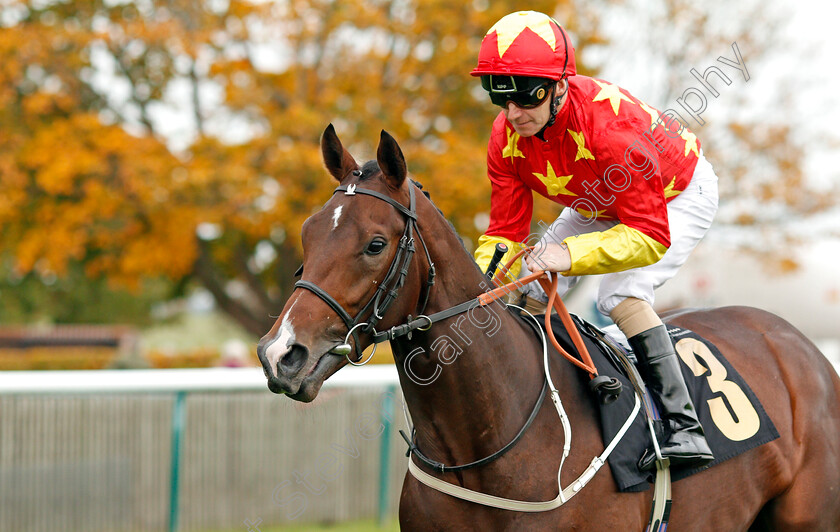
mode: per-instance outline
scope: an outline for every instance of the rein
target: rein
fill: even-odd
[[[582,360],[568,353],[556,340],[550,320],[551,312],[545,312],[545,327],[549,333],[549,339],[556,350],[572,363],[590,374],[590,378],[596,378],[598,373],[580,334],[561,298],[557,296],[558,277],[545,271],[538,271],[488,291],[478,297],[445,310],[428,316],[422,315],[404,324],[373,335],[373,341],[377,343],[407,335],[410,340],[413,330],[428,330],[434,323],[468,311],[481,306],[485,306],[506,296],[518,288],[536,280],[540,283],[546,294],[550,294],[548,308],[554,308],[564,325]],[[512,264],[524,254],[534,248],[526,248],[513,255],[496,274],[493,280],[496,285],[500,284]]]
[[[564,433],[564,448],[557,474],[558,494],[554,499],[546,501],[526,501],[504,498],[469,489],[438,478],[424,471],[409,457],[408,469],[412,476],[424,485],[453,497],[477,504],[512,511],[532,513],[550,511],[560,507],[578,493],[592,480],[629,429],[642,407],[642,397],[647,394],[639,385],[641,378],[632,363],[621,354],[617,357],[624,367],[633,385],[635,402],[632,410],[620,429],[600,455],[595,457],[577,479],[565,488],[562,487],[561,478],[562,468],[571,448],[571,428],[557,390],[551,380],[548,360],[547,341],[534,316],[518,306],[531,319],[525,321],[536,328],[542,341],[545,373],[545,380],[538,404],[540,404],[547,385],[551,387],[551,397],[560,418]],[[667,527],[672,502],[670,470],[659,461],[657,465],[653,498],[649,525],[645,530],[658,531]],[[646,419],[657,455],[661,459],[661,455],[653,427],[653,419],[658,418],[652,414],[645,400]],[[436,468],[440,472],[456,471],[456,468]],[[429,466],[429,461],[415,451],[415,455]],[[513,444],[494,454],[499,456]],[[404,407],[407,425],[411,425]],[[417,448],[409,442],[409,451]],[[514,440],[519,438],[525,429],[523,428]],[[405,433],[399,431],[405,440]],[[460,468],[465,469],[472,463]],[[531,423],[529,418],[526,428]]]
[[[409,457],[408,471],[421,483],[431,488],[454,497],[481,505],[507,510],[523,512],[544,512],[558,508],[567,502],[587,485],[607,461],[609,456],[627,432],[642,407],[639,393],[634,393],[635,401],[634,406],[623,425],[600,455],[595,456],[578,478],[565,488],[562,487],[561,478],[562,469],[571,449],[571,426],[567,415],[563,407],[558,391],[551,380],[549,368],[547,342],[543,331],[537,326],[542,340],[545,375],[545,381],[550,389],[552,401],[559,416],[564,433],[564,447],[557,473],[558,494],[554,499],[546,501],[524,501],[499,497],[476,491],[440,479],[424,471]],[[530,313],[520,308],[537,325],[537,320]]]
[[[429,253],[428,248],[417,226],[415,184],[409,186],[410,204],[406,207],[392,198],[376,191],[359,187],[355,184],[343,185],[336,188],[332,194],[343,192],[347,197],[359,194],[372,196],[389,204],[406,217],[406,225],[393,260],[385,277],[368,303],[353,317],[328,293],[310,281],[300,280],[295,283],[295,287],[311,291],[326,303],[344,322],[349,330],[344,343],[333,350],[338,354],[345,354],[352,365],[360,365],[363,356],[357,330],[370,334],[374,345],[406,336],[410,341],[413,330],[427,331],[436,322],[467,312],[480,306],[485,306],[504,297],[514,290],[535,280],[539,282],[549,298],[549,307],[553,307],[560,317],[582,359],[576,358],[563,349],[554,337],[550,320],[550,311],[545,314],[545,325],[554,348],[576,366],[588,372],[591,379],[597,378],[598,374],[585,345],[557,291],[559,278],[543,271],[536,272],[489,291],[473,299],[432,315],[423,315],[436,275],[435,266]],[[419,316],[415,318],[409,315],[407,322],[381,332],[376,331],[375,327],[397,296],[406,279],[409,265],[416,250],[414,243],[414,233],[420,241],[429,264],[429,272],[418,307]],[[513,256],[496,274],[493,280],[498,286],[512,263],[533,248],[525,248]],[[356,362],[349,358],[351,336],[354,341],[353,347],[357,353]],[[371,310],[367,321],[362,321],[362,316]],[[370,360],[372,354],[361,365]]]
[[[550,312],[546,313],[545,324],[554,347],[575,365],[588,372],[591,378],[596,379],[598,375],[587,349],[565,306],[557,295],[558,276],[551,281],[547,272],[539,271],[489,291],[473,299],[430,315],[422,314],[427,304],[436,273],[428,248],[417,226],[415,183],[409,186],[410,205],[406,207],[390,197],[370,189],[360,188],[355,184],[343,185],[336,188],[333,193],[343,192],[347,196],[362,194],[377,198],[391,205],[406,218],[406,225],[393,260],[385,277],[367,304],[353,317],[328,293],[310,281],[298,280],[294,287],[309,290],[324,301],[344,322],[349,329],[344,342],[330,352],[344,355],[352,365],[363,365],[369,361],[373,353],[364,361],[357,330],[371,334],[374,345],[406,336],[410,340],[414,330],[427,331],[435,323],[497,301],[519,287],[536,279],[550,296],[549,303],[558,313],[583,361],[579,360],[566,352],[555,339],[550,321]],[[376,332],[375,327],[398,296],[399,289],[404,285],[415,250],[414,233],[420,240],[430,266],[426,283],[418,305],[419,315],[416,319],[409,315],[406,323],[392,327],[386,331]],[[523,427],[509,443],[491,455],[467,464],[448,466],[428,458],[422,453],[414,442],[414,428],[410,439],[403,431],[399,431],[409,446],[407,455],[413,455],[432,469],[441,473],[460,471],[488,464],[503,455],[518,442],[537,416],[548,388],[551,388],[552,398],[563,422],[564,431],[571,432],[559,399],[559,394],[550,381],[548,373],[547,343],[543,332],[538,325],[526,320],[542,336],[546,375],[540,395]],[[532,247],[519,252],[506,263],[495,276],[494,281],[497,285],[509,269],[511,264]],[[349,358],[351,336],[357,356],[356,362]],[[410,471],[417,476],[413,462],[409,460]],[[569,454],[568,437],[563,460]],[[362,316],[371,311],[367,321],[362,321]],[[603,462],[590,473],[594,475]],[[566,500],[562,491],[559,497]]]
[[[373,354],[360,364],[363,355],[356,329],[360,328],[363,333],[373,332],[374,343],[378,344],[388,338],[376,340],[379,334],[375,331],[375,327],[398,295],[398,291],[403,285],[407,276],[410,263],[416,250],[413,236],[415,232],[421,243],[430,266],[427,279],[419,304],[420,314],[425,309],[436,274],[427,246],[417,226],[416,203],[414,185],[409,187],[410,204],[408,208],[388,196],[369,189],[360,188],[355,184],[338,186],[333,193],[343,192],[347,196],[361,194],[374,197],[390,204],[406,217],[406,225],[393,260],[385,277],[367,304],[353,317],[329,294],[314,283],[303,280],[296,281],[295,287],[311,291],[326,303],[344,322],[348,329],[344,344],[337,347],[338,354],[344,354],[352,365],[361,365],[369,361]],[[349,358],[350,347],[349,342],[350,336],[354,341],[354,346],[357,356],[356,362]],[[370,316],[363,323],[362,316],[371,310]],[[362,175],[357,169],[353,175]]]
[[[518,433],[503,447],[489,456],[466,464],[453,466],[447,466],[442,463],[432,460],[425,456],[414,442],[416,432],[411,424],[407,425],[411,427],[412,438],[409,438],[404,431],[400,430],[400,434],[408,446],[407,456],[412,454],[418,458],[423,463],[437,472],[444,473],[461,471],[485,465],[499,458],[512,448],[522,437],[535,419],[541,407],[548,388],[548,381],[544,380],[543,385],[538,398],[527,420]],[[538,335],[541,333],[539,326],[529,321],[525,321],[534,328]]]

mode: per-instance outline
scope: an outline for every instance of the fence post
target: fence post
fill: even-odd
[[[383,397],[381,409],[381,422],[383,426],[383,430],[380,445],[380,456],[379,479],[378,502],[377,523],[380,528],[384,527],[387,518],[389,503],[389,484],[390,446],[392,422],[393,402],[394,397],[397,388],[392,385],[387,387]]]
[[[169,506],[170,510],[168,532],[177,532],[178,527],[179,507],[179,477],[181,446],[181,438],[185,422],[185,407],[186,391],[178,391],[175,396],[172,415],[172,436],[171,459],[170,496]]]

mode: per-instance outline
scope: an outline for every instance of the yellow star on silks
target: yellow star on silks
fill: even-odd
[[[675,190],[674,188],[676,177],[675,175],[674,177],[667,186],[663,189],[665,199],[667,199],[678,195],[683,191],[679,190]]]
[[[606,100],[610,100],[609,101],[616,116],[618,116],[621,101],[623,100],[633,104],[633,101],[621,92],[618,86],[604,82],[600,82],[593,79],[593,80],[601,89],[600,91],[592,101],[595,102]]]
[[[596,160],[592,154],[585,146],[585,138],[582,131],[581,132],[577,132],[567,129],[568,133],[570,134],[577,145],[578,149],[576,154],[575,161],[576,161],[582,158],[587,159]]]
[[[640,107],[651,116],[651,132],[659,124],[660,114],[657,110],[651,107],[645,103],[640,101]]]
[[[488,35],[496,30],[499,58],[503,57],[505,53],[513,42],[522,32],[526,28],[531,29],[534,33],[540,37],[554,50],[556,46],[556,40],[553,28],[551,26],[550,19],[544,15],[531,11],[525,11],[512,14],[504,17],[495,24],[487,33]]]
[[[513,157],[519,157],[524,158],[524,154],[518,149],[518,142],[520,135],[513,130],[506,128],[506,132],[508,141],[507,145],[503,148],[502,155],[503,158],[510,157],[512,161]]]
[[[573,177],[573,175],[563,176],[557,176],[552,167],[550,161],[547,161],[547,170],[545,176],[534,171],[533,175],[540,179],[540,181],[546,186],[548,195],[555,196],[561,194],[574,196],[578,195],[570,191],[565,187]]]
[[[598,217],[602,217],[602,215],[607,209],[602,210],[598,210],[594,212],[581,208],[577,208],[576,211],[587,218],[592,218],[593,216]],[[610,218],[607,216],[603,216],[603,218]]]
[[[695,155],[699,158],[699,150],[696,137],[687,127],[683,127],[680,137],[685,140],[685,150],[684,155],[688,156],[689,152],[693,151]]]

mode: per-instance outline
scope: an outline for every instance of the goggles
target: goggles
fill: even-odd
[[[518,107],[525,109],[535,108],[543,103],[546,99],[552,86],[556,81],[544,78],[519,76],[482,75],[481,79],[482,87],[489,92],[491,103],[505,108],[508,102],[512,102]]]

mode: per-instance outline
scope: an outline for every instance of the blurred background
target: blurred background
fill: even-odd
[[[729,85],[712,76],[718,96],[705,92],[707,108],[689,124],[721,180],[721,209],[710,233],[680,273],[657,293],[657,310],[688,306],[753,305],[778,313],[805,332],[832,360],[840,360],[840,184],[836,56],[840,48],[836,8],[814,0],[707,1],[661,0],[532,2],[404,0],[240,1],[229,0],[111,1],[0,0],[0,371],[228,368],[214,375],[257,375],[235,391],[207,390],[180,396],[177,385],[165,393],[105,393],[92,377],[92,393],[50,394],[33,383],[31,392],[0,393],[0,530],[267,530],[290,524],[368,520],[392,527],[405,460],[393,432],[384,433],[401,409],[382,393],[393,385],[335,389],[311,406],[294,405],[263,390],[254,348],[288,298],[301,257],[300,224],[328,199],[335,184],[322,167],[318,140],[326,125],[333,122],[346,147],[359,159],[372,159],[381,128],[399,140],[412,173],[459,232],[469,250],[487,227],[490,189],[484,173],[485,150],[495,109],[470,73],[484,32],[509,11],[532,9],[551,14],[568,29],[576,49],[579,73],[608,79],[660,110],[675,109],[687,90],[706,90],[691,71],[716,66],[730,76]],[[316,469],[330,452],[347,466],[319,492],[314,483],[301,513],[298,472]],[[356,454],[344,443],[361,415],[373,412],[384,431]],[[593,320],[593,278],[570,296],[571,309]],[[537,199],[534,221],[556,219],[558,205]],[[717,60],[735,61],[735,42],[747,74]],[[172,481],[179,471],[185,480],[173,496]],[[393,362],[385,349],[375,362]]]

